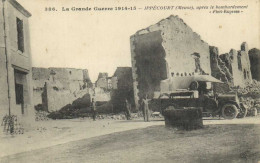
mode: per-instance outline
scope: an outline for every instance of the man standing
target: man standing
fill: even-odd
[[[130,109],[131,111],[131,106],[127,99],[125,101],[125,115],[127,120],[130,120],[131,118],[131,114]]]
[[[145,122],[149,122],[150,120],[149,104],[149,102],[150,101],[147,97],[147,96],[146,94],[145,97],[142,102],[143,103],[143,107],[144,119]]]
[[[96,103],[94,99],[95,98],[92,98],[91,107],[92,114],[93,120],[94,122],[96,119]]]

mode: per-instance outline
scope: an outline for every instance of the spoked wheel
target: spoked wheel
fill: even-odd
[[[242,104],[240,104],[240,111],[237,116],[237,118],[244,118],[247,114],[248,110],[247,107],[246,107]]]
[[[238,110],[236,106],[233,104],[227,104],[223,106],[222,109],[222,116],[226,119],[232,119],[236,118],[238,114]]]

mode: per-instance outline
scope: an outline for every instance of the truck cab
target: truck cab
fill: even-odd
[[[214,87],[214,83],[224,83],[219,80],[211,76],[207,75],[195,75],[193,76],[177,77],[165,80],[161,82],[161,90],[153,100],[159,100],[160,107],[163,115],[163,110],[169,107],[179,108],[196,107],[202,107],[204,115],[209,115],[214,116],[218,115],[223,117],[226,119],[233,119],[237,117],[244,117],[245,111],[240,105],[240,103],[236,93],[224,93],[220,94],[216,93],[216,91]]]

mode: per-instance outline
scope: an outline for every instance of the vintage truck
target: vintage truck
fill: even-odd
[[[160,88],[160,92],[155,92],[155,95],[151,102],[153,105],[157,105],[160,109],[162,113],[166,109],[170,107],[175,108],[198,107],[201,107],[203,110],[203,115],[208,116],[221,116],[226,119],[242,118],[246,116],[247,112],[247,108],[240,102],[236,93],[217,93],[216,88],[216,84],[225,84],[217,79],[211,76],[207,75],[194,75],[192,76],[172,77],[172,78],[161,81]]]

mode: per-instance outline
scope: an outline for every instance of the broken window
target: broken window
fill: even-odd
[[[22,52],[24,52],[24,40],[23,25],[23,21],[21,19],[17,18],[16,20],[17,26],[17,35],[18,49],[19,50]]]

